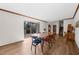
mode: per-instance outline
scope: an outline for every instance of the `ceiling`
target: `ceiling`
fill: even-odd
[[[74,3],[3,3],[1,4],[0,2],[0,8],[6,9],[11,11],[23,14],[29,16],[42,20],[51,22],[52,21],[63,20],[61,19],[67,18],[71,18],[74,14],[78,4]]]

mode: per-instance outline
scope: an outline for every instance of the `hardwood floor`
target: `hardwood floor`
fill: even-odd
[[[48,45],[46,42],[44,46],[44,50],[42,53],[40,44],[38,45],[36,50],[36,55],[79,55],[79,50],[74,42],[73,43],[71,42],[66,42],[66,40],[65,39],[60,37],[61,38],[57,38],[54,42],[53,40],[53,44],[51,48],[49,50]],[[11,44],[4,46],[0,47],[0,55],[34,55],[34,51],[35,51],[34,49],[36,48],[33,47],[31,52],[31,37],[28,38],[26,38],[23,42],[19,42],[17,43]]]

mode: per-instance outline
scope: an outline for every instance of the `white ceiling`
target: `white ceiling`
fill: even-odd
[[[1,5],[0,3],[0,8],[2,8],[12,11],[16,12],[29,16],[39,19],[46,21],[54,21],[61,20],[65,18],[69,18],[73,16],[78,4],[72,3],[24,3],[26,4],[22,3],[24,4],[20,3],[16,3],[18,4],[12,3],[5,3],[7,4],[3,3]]]

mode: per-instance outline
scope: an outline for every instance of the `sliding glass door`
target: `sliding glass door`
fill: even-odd
[[[25,20],[24,25],[24,32],[25,34],[29,34],[38,33],[39,31],[39,23],[27,22]]]

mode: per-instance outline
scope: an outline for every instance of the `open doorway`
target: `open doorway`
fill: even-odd
[[[59,21],[59,36],[63,36],[63,20],[61,21]]]
[[[48,32],[51,32],[51,25],[48,25]]]
[[[56,33],[57,29],[56,30],[57,26],[55,25],[53,25],[53,33],[57,34]]]

